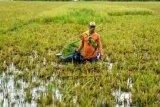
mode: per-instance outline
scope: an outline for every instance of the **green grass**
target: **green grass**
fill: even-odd
[[[132,78],[133,82],[133,88],[131,89],[132,95],[133,105],[140,106],[138,107],[151,106],[158,107],[160,100],[158,96],[160,93],[160,84],[159,86],[160,78],[160,38],[160,2],[0,2],[0,70],[5,69],[3,63],[5,60],[8,67],[12,60],[18,69],[22,70],[22,73],[19,77],[17,74],[17,78],[23,78],[27,81],[31,81],[31,74],[37,74],[39,79],[46,81],[54,73],[56,80],[52,83],[53,87],[58,88],[63,95],[61,102],[51,97],[49,91],[48,96],[42,98],[38,100],[40,106],[45,106],[45,104],[52,106],[74,106],[78,105],[83,106],[100,106],[104,104],[111,106],[115,106],[115,99],[112,95],[111,91],[118,88],[119,84],[118,85],[119,80],[123,91],[128,91],[126,84],[127,78]],[[99,62],[92,65],[89,63],[83,65],[79,65],[67,63],[61,65],[55,54],[59,53],[65,45],[76,40],[79,40],[79,35],[88,29],[88,21],[95,21],[98,25],[103,24],[97,31],[101,36],[104,54],[104,60],[107,61],[107,58],[110,54],[110,59],[113,64],[113,72],[109,74],[107,65]],[[35,56],[35,51],[38,51],[38,56],[31,64],[29,56]],[[26,91],[28,97],[27,100],[31,102],[31,95],[28,87]],[[73,96],[76,96],[78,100],[76,105],[73,104]],[[43,64],[43,60],[45,56],[47,62],[45,67]],[[36,68],[36,63],[40,63],[40,69]],[[30,71],[24,71],[27,67]],[[59,84],[58,80],[61,80],[61,84]],[[35,85],[31,82],[31,86]],[[76,88],[74,84],[80,84],[76,86]]]

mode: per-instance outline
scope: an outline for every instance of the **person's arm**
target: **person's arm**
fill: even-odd
[[[101,41],[100,37],[99,35],[97,40],[98,46],[98,51],[100,52],[101,58],[102,60],[103,56],[102,44]]]
[[[83,48],[84,46],[84,41],[83,36],[82,34],[82,39],[81,44],[79,48],[76,50],[80,52]]]

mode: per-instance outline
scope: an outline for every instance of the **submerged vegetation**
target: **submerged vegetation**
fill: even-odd
[[[12,105],[13,106],[20,106],[33,107],[38,106],[42,107],[49,106],[80,106],[84,107],[93,106],[107,106],[111,107],[116,105],[133,106],[141,107],[148,106],[158,107],[160,103],[160,38],[160,2],[148,2],[144,3],[140,2],[122,2],[70,2],[0,2],[0,73],[0,104],[4,107]],[[94,20],[99,25],[103,25],[96,29],[101,36],[104,54],[104,60],[93,64],[88,63],[84,64],[65,63],[61,62],[56,58],[55,54],[60,53],[65,45],[79,40],[79,35],[88,29],[88,22]]]

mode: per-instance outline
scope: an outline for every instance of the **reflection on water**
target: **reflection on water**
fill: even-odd
[[[11,63],[7,68],[0,76],[0,103],[1,107],[36,107],[38,106],[37,101],[39,99],[46,96],[49,90],[48,88],[49,84],[53,83],[53,81],[55,81],[54,73],[47,81],[44,81],[38,78],[38,77],[36,74],[32,75],[31,80],[32,81],[27,82],[22,79],[24,78],[20,78],[17,80],[16,81],[15,76],[22,73],[23,72],[17,69],[16,68],[13,62],[11,62]],[[112,95],[115,97],[116,101],[116,107],[130,107],[132,102],[131,97],[132,96],[131,92],[124,92],[120,89],[122,88],[120,86],[119,89],[112,91]],[[63,95],[58,88],[54,87],[52,87],[52,97],[54,97],[53,99],[61,101],[63,96]],[[30,64],[33,64],[34,60],[38,57],[38,52],[36,51],[34,51],[34,55],[32,57],[32,55],[28,57],[30,60]],[[132,79],[130,78],[128,78],[127,83],[127,88],[130,89],[132,88]],[[113,68],[113,63],[109,62],[103,62],[108,65],[108,70],[111,72]],[[25,100],[27,99],[26,89],[29,89],[29,91],[31,95],[31,100],[29,101]],[[73,99],[73,104],[76,105],[77,105],[77,97],[76,95],[72,97]],[[36,67],[37,71],[39,71],[41,69],[40,64],[40,62],[37,62]],[[29,86],[30,83],[28,82],[34,83],[38,82],[39,83],[38,87],[37,85],[30,87]],[[44,57],[42,62],[44,67],[45,66],[46,66],[47,61],[45,57]],[[63,82],[57,78],[56,81],[59,85]],[[75,87],[77,87],[81,84],[79,82],[75,82]],[[24,72],[29,72],[28,68],[26,68]],[[51,62],[51,64],[52,66],[56,64],[57,63]],[[7,64],[5,60],[3,65]],[[59,67],[59,68],[63,65],[58,65]]]
[[[108,68],[109,71],[112,71],[113,64],[111,63],[107,64],[109,65]]]
[[[130,92],[126,92],[122,91],[120,85],[118,90],[117,88],[115,91],[112,91],[112,95],[115,97],[116,103],[116,107],[130,107],[132,102],[131,96],[132,98],[132,93]],[[133,85],[132,82],[131,78],[128,78],[127,81],[127,88],[130,89],[131,89]]]
[[[4,74],[0,75],[1,87],[0,85],[1,93],[0,91],[1,96],[0,100],[2,107],[6,107],[13,106],[13,107],[22,106],[24,105],[25,97],[25,95],[24,88],[28,85],[22,80],[15,81],[14,78],[14,76],[12,75],[7,75],[7,74],[3,72],[3,73]],[[14,86],[18,83],[21,84],[21,88],[16,88],[16,86]]]
[[[37,107],[37,99],[38,99],[43,96],[45,96],[48,91],[48,89],[47,89],[50,82],[54,81],[54,75],[52,75],[50,79],[46,82],[43,81],[38,79],[37,75],[33,75],[31,81],[33,83],[39,81],[40,81],[40,85],[38,86],[36,86],[30,89],[30,91],[32,98],[30,102],[26,101],[26,97],[27,97],[25,90],[27,88],[29,88],[29,83],[21,79],[16,80],[14,77],[19,73],[22,71],[17,70],[13,62],[9,65],[7,71],[3,72],[0,76],[0,105],[3,107]],[[57,88],[53,88],[52,91],[53,95],[56,99],[61,101],[62,97],[62,95],[58,89]]]
[[[108,71],[111,72],[113,68],[113,63],[107,62],[102,62],[108,66]]]

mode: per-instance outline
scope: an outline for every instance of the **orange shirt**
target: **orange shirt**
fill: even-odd
[[[91,45],[93,44],[88,44],[88,35],[89,34],[85,33],[83,34],[82,35],[82,41],[80,46],[78,50],[79,51],[81,51],[84,47],[84,51],[83,56],[85,59],[89,59],[98,56],[96,55],[96,51],[95,48]],[[95,40],[97,42],[98,46],[98,50],[100,53],[100,55],[103,55],[102,50],[102,46],[99,34],[98,34],[94,32],[95,33],[91,34],[91,38]]]

